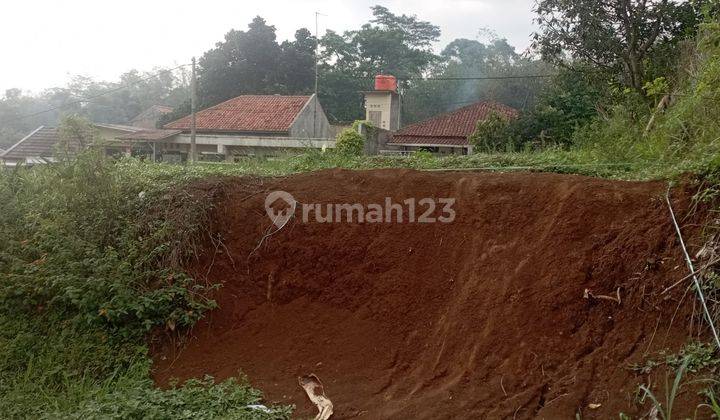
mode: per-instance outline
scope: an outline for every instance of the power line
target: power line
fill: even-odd
[[[493,76],[449,76],[427,77],[397,77],[398,80],[407,81],[454,81],[477,80],[502,80],[525,79],[552,78],[558,75],[556,74],[532,74],[530,75],[515,75]],[[370,80],[374,80],[374,77],[362,77],[359,79]]]
[[[86,102],[90,102],[94,99],[128,88],[140,83],[158,76],[165,73],[171,72],[191,64],[183,64],[173,68],[162,70],[137,80],[131,83],[125,84],[98,94],[86,97],[84,97],[71,101],[63,103],[63,104],[33,113],[20,116],[1,121],[0,124],[5,124],[19,120],[36,116],[46,113],[58,110],[65,107]]]
[[[401,80],[410,80],[433,81],[451,81],[456,80],[460,81],[467,80],[494,80],[517,79],[525,79],[546,78],[555,77],[555,74],[537,74],[535,75],[518,75],[496,76],[475,76],[439,77],[401,78]]]

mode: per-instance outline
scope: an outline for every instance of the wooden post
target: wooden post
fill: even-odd
[[[197,96],[196,62],[195,56],[192,59],[192,67],[191,90],[191,121],[190,156],[190,161],[194,163],[197,159],[196,140],[196,118]]]
[[[319,45],[319,41],[318,37],[319,35],[318,18],[320,13],[316,11],[315,14],[315,33],[316,41],[314,58],[315,62],[314,97],[313,127],[313,133],[312,137],[317,139],[317,119],[318,87],[318,73]]]

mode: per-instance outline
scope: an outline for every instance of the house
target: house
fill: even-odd
[[[334,148],[334,140],[331,135],[331,127],[321,106],[314,95],[304,96],[260,95],[242,95],[200,111],[196,113],[196,149],[201,160],[222,160],[231,161],[243,156],[257,156],[266,157],[301,151],[306,148]],[[121,142],[132,142],[136,148],[143,147],[155,159],[166,161],[186,160],[190,152],[191,134],[191,116],[187,116],[169,123],[161,129],[146,129],[120,135],[116,139]]]
[[[32,165],[51,162],[57,159],[57,149],[61,142],[60,136],[57,128],[40,126],[5,151],[0,156],[0,162],[8,166],[13,166],[20,164]],[[136,127],[113,124],[98,124],[93,125],[100,137],[105,141],[104,147],[106,154],[129,154],[132,144],[124,144],[116,140],[117,136],[140,130]],[[83,146],[78,142],[72,142],[67,146],[71,152],[75,152]]]
[[[366,146],[366,152],[371,154],[380,153],[406,153],[417,150],[424,150],[441,154],[468,154],[473,151],[468,139],[475,130],[478,121],[485,119],[494,112],[509,118],[517,118],[518,112],[514,109],[496,102],[479,102],[401,128],[401,110],[402,99],[397,90],[397,79],[389,75],[377,75],[375,79],[374,90],[362,92],[365,99],[366,120],[370,121],[377,129],[374,138]]]
[[[334,140],[331,136],[331,128],[327,118],[315,95],[301,96],[267,95],[242,95],[203,110],[196,113],[196,142],[198,154],[222,155],[228,160],[243,156],[274,156],[307,148],[334,148]],[[120,140],[152,141],[164,153],[176,151],[185,154],[189,153],[190,145],[191,117],[187,116],[176,121],[166,124],[163,131],[148,131],[120,136]],[[174,134],[166,130],[180,131]]]
[[[129,125],[140,128],[149,129],[156,129],[158,122],[162,116],[172,112],[173,108],[171,107],[160,105],[152,105],[151,107],[145,110],[130,120]]]
[[[494,112],[508,118],[517,118],[518,111],[510,107],[494,102],[478,102],[450,112],[439,115],[420,122],[408,125],[391,134],[387,144],[392,149],[403,151],[426,150],[431,152],[443,154],[472,154],[472,146],[469,142],[469,136],[475,131],[477,122],[486,118]]]

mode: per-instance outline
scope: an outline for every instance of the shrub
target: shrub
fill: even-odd
[[[257,401],[259,394],[244,383],[202,383],[171,391],[156,390],[152,384],[146,339],[154,332],[176,334],[192,325],[208,310],[216,305],[207,296],[214,285],[196,281],[183,270],[184,263],[212,233],[210,214],[223,185],[219,182],[189,183],[195,177],[210,174],[209,170],[152,166],[135,161],[111,161],[92,148],[55,164],[11,169],[0,167],[0,346],[0,412],[9,418],[27,417],[48,418],[202,418],[246,415],[250,418],[286,418],[284,407],[270,415],[248,411],[247,404]]]
[[[509,122],[508,118],[503,116],[496,112],[491,112],[486,119],[478,121],[474,132],[470,135],[469,140],[474,147],[476,152],[494,152],[502,150],[512,149],[512,141],[509,129]]]
[[[343,130],[338,136],[336,140],[336,149],[340,154],[348,156],[358,156],[363,153],[365,144],[365,138],[354,129],[349,128]]]

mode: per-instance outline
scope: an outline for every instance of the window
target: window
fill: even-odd
[[[382,112],[380,111],[369,111],[369,119],[371,123],[377,127],[381,127],[381,118]]]

